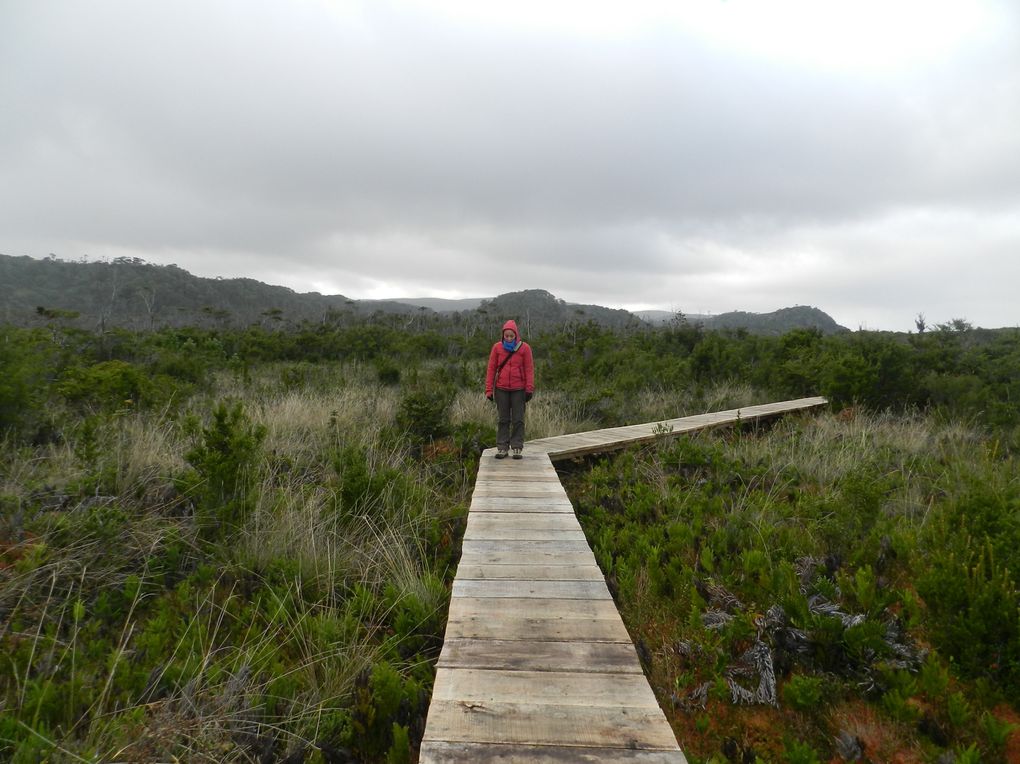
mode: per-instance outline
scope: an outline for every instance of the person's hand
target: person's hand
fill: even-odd
[[[533,398],[534,393],[532,392],[526,392],[525,395],[525,401],[528,402]]]
[[[493,394],[487,394],[486,397],[488,401],[493,402]]]

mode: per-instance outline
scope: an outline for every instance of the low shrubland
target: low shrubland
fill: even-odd
[[[897,415],[848,410],[837,416],[792,417],[768,428],[695,435],[598,460],[569,471],[567,483],[578,514],[682,746],[693,761],[754,760],[941,761],[975,755],[984,761],[1006,761],[1008,740],[1020,701],[1020,598],[1012,572],[1020,567],[1020,469],[980,431],[916,413]]]
[[[302,325],[289,331],[185,329],[91,334],[54,325],[0,333],[0,759],[16,761],[410,761],[422,732],[465,515],[479,454],[495,440],[493,408],[480,393],[490,337],[448,321],[407,329],[381,319],[352,325]],[[614,332],[586,323],[534,337],[539,392],[527,413],[530,438],[817,394],[830,395],[838,412],[725,435],[706,435],[582,465],[569,479],[582,520],[665,707],[693,760],[755,755],[774,761],[912,753],[917,761],[954,751],[958,761],[1003,759],[1010,750],[1018,674],[1016,599],[1018,488],[1018,335],[947,326],[921,336],[862,333],[836,338],[799,330],[777,338],[711,333],[679,323],[661,330]]]
[[[127,760],[253,761],[286,755],[330,760],[406,760],[423,722],[468,492],[473,454],[456,449],[414,456],[419,441],[396,428],[401,395],[334,368],[337,387],[276,384],[281,369],[267,368],[244,384],[228,374],[172,415],[135,409],[91,414],[66,429],[58,442],[33,447],[6,444],[3,478],[4,525],[0,587],[3,706],[0,746],[4,760]]]

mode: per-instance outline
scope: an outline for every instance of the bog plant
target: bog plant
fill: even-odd
[[[0,760],[413,761],[420,738],[478,453],[494,442],[494,413],[480,393],[491,333],[471,317],[363,317],[343,311],[314,324],[195,328],[90,334],[48,308],[41,329],[4,328],[0,341],[0,705]],[[692,762],[719,760],[727,736],[764,760],[825,760],[841,753],[883,761],[860,724],[932,761],[955,751],[958,760],[1002,761],[1015,747],[1016,627],[1020,421],[1020,331],[975,331],[963,323],[938,326],[921,335],[707,332],[693,324],[615,331],[592,324],[537,324],[530,334],[540,392],[528,409],[531,438],[823,393],[836,403],[834,414],[784,420],[771,428],[744,427],[576,465],[569,481],[598,561],[631,631],[649,648],[651,678]]]
[[[231,403],[221,402],[213,409],[211,422],[199,431],[197,444],[184,455],[196,472],[186,489],[196,498],[196,515],[203,534],[212,537],[232,534],[242,525],[252,501],[251,493],[255,484],[254,470],[266,432],[263,426],[253,425],[245,414],[242,403],[237,401]]]
[[[707,707],[717,720],[711,740],[747,734],[746,704],[780,708],[773,734],[759,732],[753,748],[784,760],[826,760],[843,731],[836,721],[862,701],[888,729],[918,728],[931,755],[976,746],[989,761],[1001,761],[1012,730],[991,710],[984,724],[979,710],[1014,697],[1014,651],[1019,648],[1016,588],[997,554],[1009,556],[1016,515],[996,501],[997,511],[974,509],[973,488],[955,478],[959,471],[987,474],[988,485],[1012,485],[1018,465],[972,445],[976,433],[934,420],[908,422],[859,412],[852,418],[788,419],[766,432],[702,434],[594,460],[591,470],[568,474],[568,488],[610,587],[634,638],[659,647],[652,662],[652,684],[675,710],[679,736],[691,721],[687,717]],[[687,755],[695,760],[713,755],[710,739],[686,738]],[[784,720],[799,730],[812,729],[811,744],[783,741]],[[982,545],[976,545],[961,529],[982,529]]]

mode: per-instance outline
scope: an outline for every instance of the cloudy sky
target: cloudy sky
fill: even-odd
[[[412,296],[475,297],[541,287],[568,301],[702,313],[815,305],[851,328],[911,330],[919,312],[932,323],[961,317],[981,326],[1020,326],[1020,4],[1012,0],[519,0],[499,4],[474,0],[167,0],[0,0],[0,253],[65,259],[139,257],[209,276],[246,276],[294,288],[364,298]]]

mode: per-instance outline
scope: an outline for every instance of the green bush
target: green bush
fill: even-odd
[[[76,404],[104,409],[114,409],[135,405],[147,398],[151,384],[148,377],[141,369],[124,361],[112,360],[98,363],[88,367],[73,367],[67,370],[57,386],[57,391],[69,401]]]
[[[812,746],[808,743],[795,740],[788,740],[784,748],[785,760],[788,764],[821,764],[818,754]]]
[[[397,425],[415,443],[426,443],[450,434],[451,426],[449,413],[453,398],[453,391],[436,385],[414,387],[404,394],[399,403],[396,417]]]
[[[927,603],[932,634],[940,651],[949,656],[964,675],[972,678],[985,677],[996,680],[1014,702],[1020,699],[1020,595],[1008,571],[998,563],[990,545],[986,543],[983,548],[961,560],[953,552],[937,554],[930,567],[918,580],[918,591]]]
[[[374,664],[370,672],[364,672],[357,680],[348,739],[343,742],[360,761],[406,761],[405,755],[409,757],[409,741],[407,729],[410,722],[422,717],[427,701],[427,695],[415,680],[405,678],[387,662]]]
[[[239,401],[229,405],[222,402],[214,409],[211,423],[201,431],[200,441],[184,456],[194,469],[197,477],[196,484],[190,487],[196,492],[199,523],[205,535],[217,535],[223,532],[229,532],[241,524],[252,501],[251,492],[254,486],[254,470],[266,433],[265,427],[251,424]]]
[[[822,679],[801,674],[794,674],[783,687],[782,693],[784,701],[796,710],[810,712],[818,709],[822,702],[824,695],[824,684]]]
[[[31,345],[19,335],[0,337],[0,430],[0,436],[9,431],[16,431],[27,427],[40,413],[38,407],[43,399],[43,387],[45,376],[45,358],[32,349]]]

